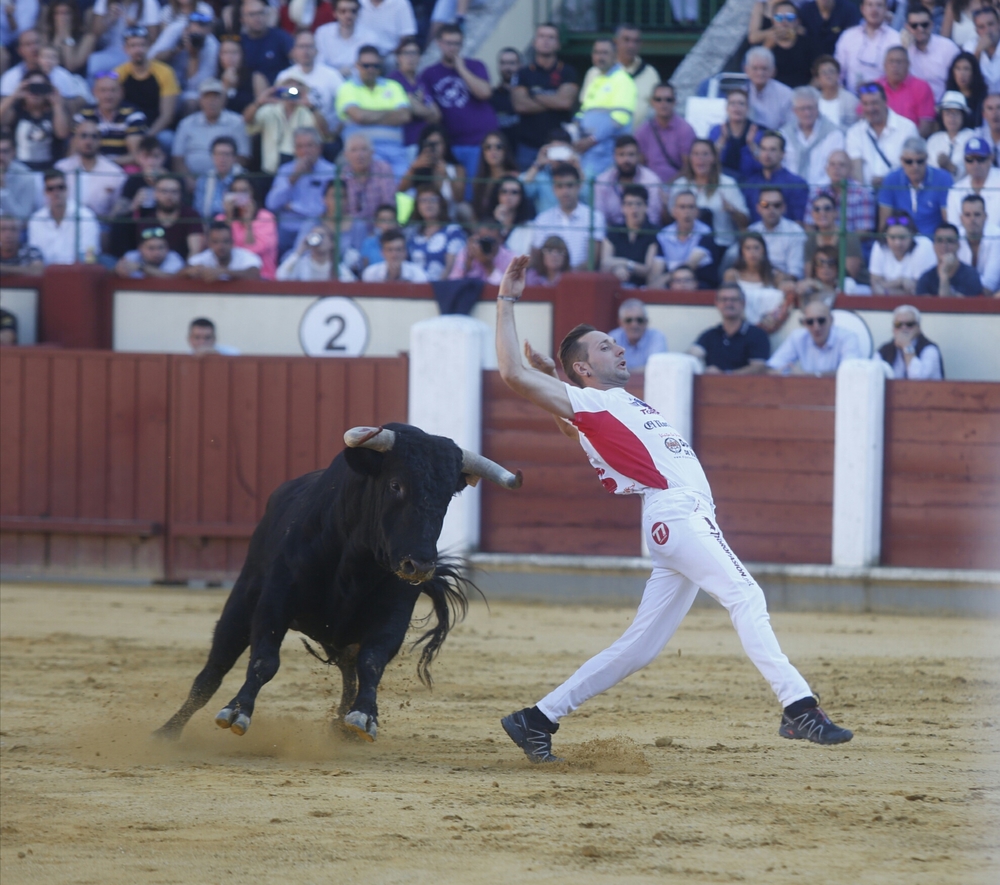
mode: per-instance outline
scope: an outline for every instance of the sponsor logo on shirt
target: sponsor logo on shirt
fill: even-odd
[[[664,444],[667,450],[672,454],[682,457],[687,457],[694,458],[695,454],[689,444],[679,437],[668,436],[664,440]]]
[[[632,397],[630,404],[642,410],[642,414],[651,415],[656,415],[660,414],[657,410],[647,404],[636,397]]]

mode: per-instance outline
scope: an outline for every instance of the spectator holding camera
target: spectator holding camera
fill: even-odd
[[[27,74],[9,95],[0,100],[0,124],[13,132],[16,159],[33,171],[43,171],[51,167],[61,154],[63,141],[70,135],[70,119],[61,96],[55,92],[47,75],[40,71],[34,71]]]
[[[487,221],[477,223],[463,250],[459,252],[448,278],[453,280],[462,279],[479,279],[495,285],[499,284],[507,267],[514,258],[514,254],[502,244],[495,223]]]
[[[313,105],[310,90],[303,82],[287,76],[274,86],[269,88],[244,110],[243,118],[247,125],[247,133],[251,135],[261,133],[261,171],[274,175],[281,164],[290,160],[294,152],[294,133],[303,129],[314,129],[323,142],[330,136],[326,121]]]
[[[259,207],[251,179],[245,173],[234,177],[223,200],[223,211],[216,220],[225,220],[230,226],[235,246],[247,249],[261,259],[261,279],[274,279],[277,267],[278,247],[278,233],[276,220],[273,214],[266,209]]]
[[[893,323],[893,339],[879,347],[873,358],[884,362],[892,368],[895,379],[932,380],[941,380],[944,376],[942,360],[939,348],[921,332],[921,315],[918,309],[909,305],[900,305],[894,309],[892,317]]]
[[[261,260],[259,256],[250,251],[233,245],[233,237],[230,225],[224,221],[213,221],[209,226],[207,240],[208,248],[192,256],[183,272],[186,276],[209,282],[249,279],[256,279],[260,277]]]
[[[180,17],[164,27],[159,36],[150,48],[150,55],[157,60],[171,65],[181,89],[182,113],[190,113],[198,104],[201,84],[209,80],[214,80],[218,62],[219,42],[212,32],[213,16],[200,11],[195,11],[184,17]]]
[[[385,232],[381,236],[382,261],[368,266],[362,273],[362,280],[366,282],[428,282],[425,272],[417,265],[407,260],[406,238],[403,232],[397,228]]]
[[[278,84],[290,78],[304,84],[309,90],[311,105],[314,111],[321,115],[329,128],[336,123],[336,95],[344,81],[340,72],[319,60],[317,54],[316,38],[309,29],[300,29],[295,35],[290,57],[294,64],[277,75]]]
[[[39,34],[35,29],[28,29],[21,32],[17,40],[17,48],[21,61],[8,69],[0,79],[0,96],[6,97],[12,95],[23,80],[29,73],[40,72],[48,77],[55,92],[66,102],[68,113],[73,114],[90,100],[85,83],[81,78],[75,77],[59,63],[58,51],[53,47],[46,47],[45,51],[51,56],[47,59],[43,58],[43,50]]]
[[[350,282],[356,279],[347,266],[342,263],[335,269],[335,252],[333,236],[325,225],[320,224],[313,228],[295,249],[291,250],[277,269],[276,278],[281,281],[328,281],[335,277],[342,282]]]
[[[115,264],[115,271],[121,277],[134,279],[151,278],[164,278],[177,275],[185,268],[184,258],[169,248],[164,229],[157,227],[149,227],[142,232],[138,248],[128,252]]]

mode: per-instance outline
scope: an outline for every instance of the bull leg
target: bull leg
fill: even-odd
[[[342,693],[337,712],[337,718],[341,719],[349,712],[358,692],[357,660],[359,649],[359,644],[352,644],[330,657],[338,667],[342,677]]]

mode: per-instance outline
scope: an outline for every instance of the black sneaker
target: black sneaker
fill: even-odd
[[[835,725],[818,705],[808,708],[794,717],[785,712],[778,732],[781,736],[790,739],[804,739],[823,745],[844,743],[852,740],[853,734],[850,730]]]
[[[564,760],[552,754],[552,735],[545,730],[534,728],[529,724],[527,714],[529,710],[525,709],[501,718],[501,724],[505,731],[514,743],[522,749],[532,763],[562,762]]]

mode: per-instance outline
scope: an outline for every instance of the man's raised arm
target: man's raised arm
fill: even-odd
[[[500,375],[507,385],[518,394],[556,416],[571,419],[574,414],[565,386],[555,378],[523,365],[514,319],[514,303],[521,297],[525,283],[525,275],[530,259],[526,256],[518,256],[509,265],[500,284],[497,304],[496,345]]]

